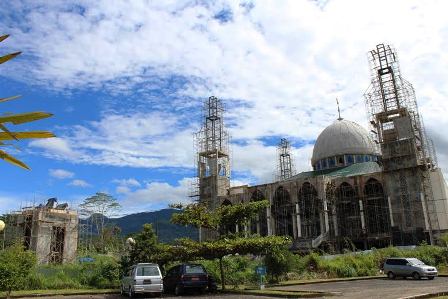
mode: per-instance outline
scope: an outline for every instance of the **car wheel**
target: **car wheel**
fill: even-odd
[[[182,294],[182,289],[180,285],[176,285],[174,292],[175,295],[178,296]]]
[[[395,274],[391,271],[389,271],[387,275],[388,278],[391,279],[395,279]]]
[[[414,272],[412,275],[413,279],[415,280],[419,280],[421,277],[419,273],[418,272]]]
[[[432,276],[429,276],[428,279],[430,280],[432,280],[436,277]]]

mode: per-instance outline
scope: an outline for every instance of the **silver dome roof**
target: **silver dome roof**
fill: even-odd
[[[366,129],[354,122],[342,119],[338,119],[332,124],[324,129],[318,137],[314,146],[311,163],[314,164],[321,159],[345,154],[358,154],[379,155],[379,152],[375,144]]]

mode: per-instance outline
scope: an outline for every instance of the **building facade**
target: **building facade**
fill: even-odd
[[[401,77],[396,53],[389,45],[379,44],[369,53],[371,69],[371,84],[365,95],[366,104],[370,117],[370,132],[355,123],[340,117],[322,131],[316,140],[311,161],[313,171],[285,176],[284,168],[277,181],[263,185],[230,187],[230,173],[228,147],[228,140],[220,138],[225,131],[221,116],[211,116],[220,126],[210,126],[205,131],[209,132],[209,147],[198,151],[199,159],[208,153],[209,157],[198,164],[199,200],[213,209],[220,205],[262,200],[268,200],[271,204],[254,219],[248,227],[237,227],[236,230],[263,235],[285,235],[292,238],[294,250],[307,250],[318,248],[340,251],[345,248],[362,249],[392,245],[415,245],[425,241],[434,245],[441,233],[448,231],[448,189],[442,173],[436,164],[435,154],[420,117],[412,85]],[[196,144],[203,144],[205,139],[201,135]],[[202,232],[202,239],[212,237]],[[289,155],[283,151],[280,160]],[[208,124],[205,120],[203,129]]]

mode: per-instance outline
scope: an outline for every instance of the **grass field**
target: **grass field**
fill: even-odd
[[[29,290],[13,291],[11,295],[12,297],[19,296],[46,295],[64,295],[87,294],[101,294],[116,293],[120,292],[116,289],[61,289],[59,290]],[[4,292],[0,292],[0,298],[6,298],[6,296]]]

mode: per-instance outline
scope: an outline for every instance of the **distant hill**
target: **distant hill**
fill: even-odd
[[[179,210],[171,209],[162,209],[162,210],[151,212],[144,212],[132,214],[117,218],[111,218],[107,220],[107,224],[114,224],[121,228],[121,234],[124,236],[141,231],[144,223],[151,223],[158,236],[159,242],[170,243],[178,238],[187,237],[198,241],[198,229],[191,227],[186,227],[170,223],[171,215]],[[87,220],[81,220],[81,222],[85,222]]]

